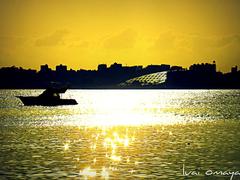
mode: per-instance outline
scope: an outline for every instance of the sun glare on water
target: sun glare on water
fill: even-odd
[[[169,124],[176,123],[182,120],[180,116],[177,118],[170,113],[165,111],[171,101],[172,96],[167,96],[161,95],[159,98],[159,94],[154,93],[154,90],[144,92],[136,93],[136,91],[124,91],[116,90],[114,91],[101,92],[89,94],[90,99],[86,102],[80,102],[78,106],[74,109],[74,113],[80,115],[74,118],[77,119],[83,119],[83,121],[69,121],[65,123],[68,125],[75,125],[100,126],[130,125],[135,125],[156,124]],[[86,106],[90,108],[83,113],[82,111]]]
[[[181,117],[177,117],[175,114],[169,113],[166,110],[169,106],[173,96],[168,96],[154,93],[155,90],[138,93],[134,91],[117,91],[101,92],[90,94],[87,102],[83,101],[73,110],[75,113],[80,115],[75,117],[74,123],[70,122],[68,125],[77,125],[79,131],[85,132],[81,136],[87,139],[88,143],[86,144],[89,150],[83,152],[87,154],[87,159],[83,160],[79,157],[76,158],[76,165],[79,169],[79,176],[85,179],[97,178],[108,179],[113,174],[120,172],[123,165],[128,167],[127,173],[134,175],[139,167],[143,163],[141,159],[137,158],[142,147],[137,147],[140,141],[144,141],[144,132],[141,132],[143,125],[152,125],[157,124],[168,125],[177,123],[181,121]],[[159,127],[153,131],[157,134],[162,133],[164,138],[170,138],[174,136],[174,131],[168,129],[163,126]],[[67,153],[76,152],[74,149],[74,142],[65,141],[64,150]],[[87,104],[88,109],[85,114],[82,113]],[[82,124],[81,117],[84,117],[84,124]]]
[[[97,178],[108,179],[111,175],[120,171],[119,167],[124,164],[128,165],[130,169],[128,173],[132,174],[135,172],[134,167],[137,167],[141,162],[134,158],[137,151],[135,148],[134,153],[130,153],[134,148],[136,140],[136,136],[140,136],[136,134],[138,128],[132,127],[129,128],[125,126],[111,126],[113,127],[105,126],[99,126],[97,127],[88,127],[87,129],[84,127],[79,127],[79,131],[83,131],[81,136],[88,139],[89,145],[88,151],[83,152],[89,155],[84,160],[79,158],[85,154],[78,153],[75,149],[80,147],[76,146],[76,144],[80,140],[69,141],[71,140],[66,140],[63,146],[65,154],[69,156],[71,154],[72,158],[73,156],[77,167],[79,168],[79,172],[78,176],[86,179]]]
[[[2,120],[3,127],[1,131],[2,143],[0,150],[3,154],[2,161],[5,166],[1,166],[2,172],[10,179],[24,179],[25,177],[41,179],[48,179],[53,177],[57,179],[177,179],[182,178],[181,169],[183,162],[190,168],[196,166],[196,162],[200,162],[203,169],[211,168],[224,170],[229,168],[229,164],[233,167],[238,167],[239,153],[239,114],[237,110],[239,106],[239,91],[220,91],[196,90],[192,91],[180,90],[171,90],[126,91],[110,90],[98,91],[70,90],[70,95],[80,103],[75,106],[45,107],[13,107],[5,108],[7,113],[3,114],[8,120]]]

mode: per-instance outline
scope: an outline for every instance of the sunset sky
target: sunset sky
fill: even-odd
[[[240,0],[0,0],[0,66],[21,66],[25,68],[33,68],[38,69],[41,64],[48,64],[53,68],[60,63],[68,65],[69,68],[78,69],[96,69],[97,65],[101,63],[105,63],[109,65],[114,62],[118,62],[124,65],[134,65],[163,64],[180,65],[186,67],[194,63],[209,62],[216,61],[218,70],[225,71],[229,71],[232,66],[236,65],[240,66]]]

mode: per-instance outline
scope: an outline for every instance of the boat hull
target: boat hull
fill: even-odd
[[[72,99],[50,99],[46,98],[32,97],[17,96],[22,102],[25,106],[51,106],[68,105],[74,105],[78,104],[76,100]]]

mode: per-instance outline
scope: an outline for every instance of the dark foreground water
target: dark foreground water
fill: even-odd
[[[240,179],[240,154],[240,90],[234,90],[100,90],[70,90],[63,96],[67,98],[75,98],[80,105],[74,106],[42,107],[26,107],[14,96],[19,95],[38,95],[42,90],[0,90],[0,179],[57,179],[61,178],[78,179],[218,179]]]

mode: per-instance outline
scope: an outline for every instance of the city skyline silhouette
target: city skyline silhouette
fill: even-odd
[[[99,64],[96,70],[86,70],[82,69],[76,70],[72,69],[68,70],[67,66],[61,64],[56,66],[55,70],[51,69],[47,64],[41,65],[39,71],[31,69],[26,70],[21,67],[14,67],[16,66],[0,68],[0,75],[5,78],[0,81],[0,88],[45,88],[51,85],[52,82],[58,82],[64,84],[68,84],[70,88],[97,89],[102,88],[119,89],[146,88],[153,89],[151,88],[164,89],[183,89],[181,88],[194,89],[198,88],[202,89],[235,88],[240,88],[240,72],[237,66],[233,66],[230,72],[224,73],[217,71],[216,61],[211,62],[213,63],[207,63],[193,64],[188,68],[184,68],[181,66],[172,66],[167,64],[151,65],[144,67],[140,65],[132,66],[124,66],[116,62],[108,66],[105,64]]]

